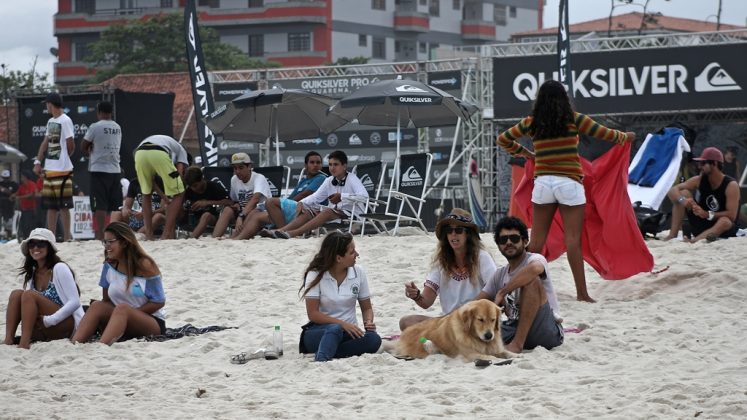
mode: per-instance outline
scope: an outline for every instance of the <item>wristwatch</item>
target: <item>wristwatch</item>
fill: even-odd
[[[715,216],[715,212],[710,210],[708,212],[708,216],[707,220],[709,221],[713,220]]]

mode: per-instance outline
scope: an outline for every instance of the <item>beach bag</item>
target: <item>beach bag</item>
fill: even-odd
[[[642,206],[641,201],[636,201],[633,206],[639,229],[643,237],[646,238],[649,234],[654,237],[660,232],[662,231],[661,224],[664,214],[664,213],[658,211],[647,207]]]

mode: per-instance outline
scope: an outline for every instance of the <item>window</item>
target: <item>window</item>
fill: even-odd
[[[461,8],[461,0],[453,0],[452,5],[453,10],[460,10]]]
[[[288,33],[288,51],[311,51],[310,38],[311,38],[310,33],[307,32],[303,33]]]
[[[423,54],[427,52],[427,43],[423,42],[419,42],[418,45],[418,49],[419,53]]]
[[[360,34],[359,37],[358,43],[360,47],[366,47],[367,45],[367,35]]]
[[[386,10],[386,0],[372,0],[371,3],[371,8],[374,10]]]
[[[220,6],[220,0],[198,0],[197,6],[200,6],[214,8],[219,8]]]
[[[514,18],[518,17],[517,16],[517,10],[515,6],[510,6],[509,9],[509,17]]]
[[[163,8],[173,8],[173,0],[160,0],[160,7]]]
[[[384,38],[372,38],[372,57],[378,59],[386,59],[386,46]]]
[[[75,0],[75,10],[77,13],[81,13],[94,14],[96,9],[95,0]]]
[[[440,0],[430,0],[429,5],[429,14],[436,17],[440,16]]]
[[[248,7],[251,8],[260,8],[264,6],[264,0],[248,0]]]
[[[400,41],[396,40],[395,41],[395,46],[394,44],[395,53],[398,54],[401,52],[401,45]]]
[[[84,62],[88,57],[91,53],[91,46],[94,41],[74,41],[73,44],[73,61]]]
[[[251,57],[260,57],[264,55],[264,37],[261,33],[256,35],[249,35],[248,44],[248,55]]]
[[[419,4],[422,6],[427,6],[428,4],[428,0],[419,0]]]
[[[506,26],[507,22],[506,11],[506,6],[500,5],[494,5],[494,21],[496,25]]]

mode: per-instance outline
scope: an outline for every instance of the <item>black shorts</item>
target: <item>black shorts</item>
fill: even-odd
[[[693,236],[697,236],[714,226],[716,222],[715,220],[708,220],[695,215],[695,214],[690,211],[687,211],[687,216],[691,229],[691,233]],[[738,227],[736,223],[732,223],[732,227],[723,233],[718,237],[722,238],[726,238],[735,237],[738,230]]]
[[[117,173],[91,172],[90,191],[91,189],[90,200],[91,208],[94,212],[95,210],[111,212],[116,211],[123,203],[122,189],[120,181],[121,179],[121,174]]]

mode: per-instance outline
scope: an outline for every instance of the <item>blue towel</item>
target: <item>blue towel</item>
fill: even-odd
[[[680,128],[668,127],[663,129],[663,133],[652,135],[639,161],[629,174],[629,183],[636,184],[645,187],[653,187],[664,173],[671,162],[673,154],[678,144],[679,137],[684,135]]]

